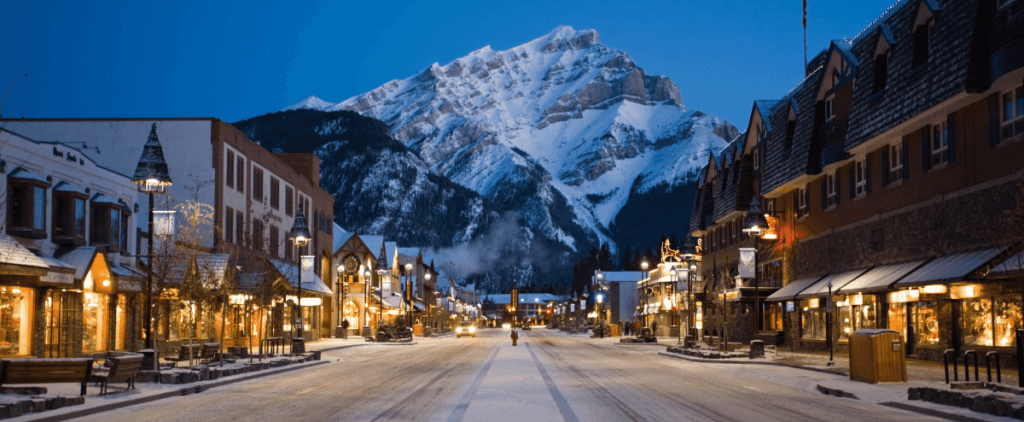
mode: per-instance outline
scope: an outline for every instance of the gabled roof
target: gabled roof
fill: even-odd
[[[770,124],[770,118],[771,110],[781,101],[777,100],[755,100],[754,103],[755,108],[760,115],[766,130],[770,132],[772,130]]]
[[[85,276],[97,255],[97,248],[94,246],[83,246],[71,250],[56,257],[69,266],[75,269],[75,280],[82,280]]]
[[[380,251],[384,242],[384,237],[376,235],[359,235],[359,237],[367,247],[371,251],[375,257]]]
[[[332,253],[337,253],[340,248],[356,233],[353,232],[347,232],[342,229],[337,223],[333,223],[333,248]]]

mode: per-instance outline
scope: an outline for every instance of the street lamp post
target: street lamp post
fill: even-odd
[[[695,330],[695,323],[696,317],[693,300],[692,287],[694,281],[697,268],[696,264],[700,258],[698,248],[692,237],[688,237],[683,246],[682,257],[687,266],[687,294],[686,298],[688,319],[687,317],[687,340],[691,338],[691,330]]]
[[[676,316],[678,325],[677,328],[677,344],[682,344],[681,339],[681,335],[683,328],[680,306],[679,300],[674,300],[676,307]],[[680,296],[679,281],[679,272],[673,264],[670,274],[673,280],[676,284],[673,290],[677,297]]]
[[[148,220],[148,266],[146,288],[146,300],[144,316],[145,344],[147,349],[155,349],[156,343],[153,337],[152,320],[153,243],[154,233],[154,193],[164,192],[166,188],[172,185],[168,167],[163,155],[161,146],[156,131],[156,123],[152,124],[151,131],[139,160],[132,181],[138,185],[140,192],[147,193],[149,201]],[[152,369],[156,369],[156,356],[154,356]]]
[[[648,272],[647,272],[649,264],[646,260],[641,262],[642,275],[642,279],[643,303],[642,311],[643,315],[643,327],[646,328],[648,327],[647,319],[648,311],[648,283],[644,281],[648,279]]]
[[[407,306],[407,321],[409,329],[412,330],[413,295],[412,294],[412,273],[413,265],[410,263],[406,263],[404,267],[406,280],[405,281],[405,291]]]
[[[382,242],[381,251],[376,264],[376,271],[379,277],[378,281],[380,289],[379,318],[378,320],[377,331],[380,332],[383,319],[384,291],[383,287],[384,277],[388,275],[389,269],[387,262],[386,251],[386,245]]]
[[[433,298],[425,297],[433,290],[427,290],[429,283],[431,279],[431,273],[429,271],[425,271],[424,277],[425,281],[424,286],[425,298],[428,302],[426,303],[436,304],[436,302]],[[430,305],[428,308],[428,325],[432,325],[434,317],[433,312],[434,305]]]
[[[340,307],[341,320],[337,322],[339,326],[343,326],[342,321],[346,320],[346,297],[347,288],[349,283],[343,278],[343,272],[345,268],[344,264],[339,264],[337,268],[338,280],[339,280],[338,285],[340,292],[341,305]],[[342,337],[347,339],[348,331],[347,333],[348,328],[342,328]]]
[[[367,268],[363,273],[364,289],[362,317],[363,315],[362,333],[363,337],[370,336],[370,330],[369,326],[368,315],[370,300],[370,286],[372,279],[372,272]]]
[[[752,200],[747,214],[745,226],[742,230],[754,238],[754,291],[755,295],[754,306],[754,315],[753,338],[757,339],[760,326],[759,277],[759,263],[757,257],[759,246],[759,241],[762,236],[769,236],[768,232],[769,226],[767,221],[766,214],[761,211],[759,198],[755,196]]]
[[[304,213],[302,204],[300,202],[290,233],[290,238],[293,244],[298,248],[301,254],[303,248],[308,244],[311,237],[309,232]],[[297,282],[297,295],[295,303],[295,307],[297,314],[295,319],[297,323],[295,339],[301,341],[303,337],[303,330],[304,326],[303,315],[301,305],[302,289],[301,282],[305,256],[300,254],[299,259]]]

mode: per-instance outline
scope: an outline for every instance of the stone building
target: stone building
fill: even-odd
[[[755,101],[748,130],[705,166],[694,207],[690,234],[701,237],[706,250],[702,268],[709,299],[752,281],[735,278],[737,248],[756,246],[741,230],[752,199],[772,220],[777,241],[758,240],[759,285],[778,290],[757,306],[759,334],[799,348],[825,349],[829,333],[838,350],[844,350],[848,335],[859,328],[890,328],[900,332],[912,356],[935,359],[946,349],[1010,352],[1014,328],[1022,328],[1020,283],[1021,215],[1024,199],[1024,85],[1024,1],[901,0],[851,39],[837,39],[808,63],[803,81],[777,101]],[[833,318],[826,324],[829,285],[833,294]],[[743,310],[729,314],[752,319],[752,313]]]

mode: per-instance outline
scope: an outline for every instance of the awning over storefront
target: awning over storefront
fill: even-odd
[[[56,258],[44,255],[40,253],[35,253],[37,257],[45,263],[48,267],[46,274],[40,277],[40,282],[70,288],[74,288],[74,280],[75,268],[68,264]]]
[[[129,293],[140,293],[144,291],[144,282],[146,278],[146,275],[132,268],[121,265],[110,266],[110,271],[115,277],[119,291]]]
[[[780,289],[766,298],[765,301],[780,301],[793,300],[796,296],[798,294],[819,280],[823,278],[823,276],[816,276],[802,279],[790,283],[784,286]]]
[[[1013,277],[1023,275],[1022,270],[1024,270],[1024,252],[1020,252],[1004,261],[1004,262],[993,268],[989,272],[987,276],[991,278],[1008,276]]]
[[[426,310],[428,308],[423,303],[419,301],[415,301],[414,304],[414,306],[415,310],[420,311]]]
[[[847,294],[877,292],[887,290],[895,282],[919,267],[926,262],[926,259],[898,264],[886,265],[876,267],[863,274],[838,290],[837,294]]]
[[[796,295],[796,299],[802,299],[816,297],[823,297],[828,295],[829,291],[829,285],[831,284],[831,291],[834,294],[841,288],[863,274],[867,272],[868,268],[832,274],[828,275],[815,283],[803,291]]]
[[[966,276],[982,267],[1006,249],[1006,246],[943,256],[932,260],[914,271],[896,283],[895,287],[908,287],[947,282],[960,281]]]

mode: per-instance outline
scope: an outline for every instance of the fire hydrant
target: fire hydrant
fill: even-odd
[[[513,344],[513,346],[517,346],[517,340],[519,336],[518,335],[517,331],[514,329],[513,329],[510,336],[512,340]]]

